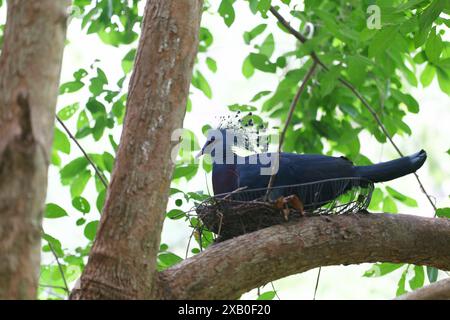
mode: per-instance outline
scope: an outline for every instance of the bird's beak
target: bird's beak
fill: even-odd
[[[199,159],[203,154],[204,156],[204,151],[206,147],[206,144],[195,157],[197,159]]]
[[[203,154],[203,149],[194,157],[197,159],[199,159]]]

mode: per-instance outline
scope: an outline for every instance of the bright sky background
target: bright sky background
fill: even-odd
[[[209,53],[218,63],[218,72],[214,75],[203,64],[201,69],[209,81],[213,90],[213,100],[206,99],[197,89],[192,89],[193,111],[186,115],[185,126],[197,133],[201,143],[205,142],[200,133],[201,126],[207,123],[213,124],[217,122],[217,117],[227,112],[227,106],[236,103],[246,104],[257,92],[264,90],[273,90],[280,80],[279,76],[256,71],[255,76],[248,81],[241,73],[242,62],[251,49],[243,41],[242,34],[261,22],[261,17],[251,15],[245,2],[238,2],[235,8],[237,13],[236,21],[231,28],[227,28],[220,17],[206,14],[203,19],[203,24],[213,30],[215,39]],[[450,157],[444,152],[450,148],[450,127],[448,123],[450,116],[450,98],[441,92],[436,80],[427,88],[410,88],[410,92],[419,102],[422,111],[417,115],[409,115],[405,122],[412,128],[413,137],[394,137],[403,153],[413,153],[423,148],[428,152],[429,159],[419,173],[427,189],[436,199],[438,207],[450,206]],[[361,276],[371,265],[366,264],[351,266],[337,266],[323,268],[317,299],[381,299],[395,296],[396,287],[401,271],[394,272],[387,276],[379,278],[365,278]],[[112,85],[122,76],[120,61],[131,47],[115,48],[105,45],[95,36],[88,36],[80,30],[79,21],[73,20],[70,26],[68,36],[69,43],[65,51],[62,75],[62,82],[71,81],[73,72],[81,68],[88,68],[97,59],[101,61],[97,63],[106,73]],[[74,222],[82,216],[71,208],[70,191],[61,185],[58,170],[50,168],[47,201],[57,203],[68,210],[70,217],[44,222],[45,231],[61,240],[64,248],[72,249],[86,243],[81,228],[77,228]],[[302,274],[289,277],[275,282],[275,286],[281,299],[311,299],[313,295],[317,269]],[[392,187],[418,200],[419,208],[410,208],[399,205],[400,212],[431,217],[433,213],[427,200],[420,190],[413,175],[388,183]],[[184,257],[187,242],[191,231],[183,221],[166,221],[162,239],[176,253]],[[373,137],[364,136],[362,143],[362,152],[374,161],[384,161],[398,157],[390,145],[380,146]],[[266,23],[270,24],[276,40],[277,50],[284,51],[295,46],[295,39],[277,30],[274,19],[270,18]],[[200,174],[188,184],[179,184],[181,189],[191,191],[206,190],[206,178],[204,174]],[[75,102],[85,103],[87,94],[61,96],[58,103],[58,109]],[[107,141],[96,142],[84,138],[81,142],[88,152],[96,152],[110,145]],[[84,194],[91,204],[95,204],[95,194],[92,183]],[[63,157],[63,164],[81,154],[72,143],[72,154],[68,157]],[[255,299],[255,292],[244,295],[244,298]],[[0,23],[6,19],[4,11],[0,10]],[[75,121],[69,121],[68,125],[75,131]],[[262,292],[272,290],[269,284]],[[98,215],[91,215],[89,219],[98,219]],[[115,132],[117,142],[121,132]],[[51,257],[46,256],[44,261],[51,261]]]

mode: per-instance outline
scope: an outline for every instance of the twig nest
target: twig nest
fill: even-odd
[[[202,228],[206,228],[218,236],[217,241],[222,241],[271,226],[301,219],[308,216],[338,214],[355,213],[367,209],[374,189],[372,182],[357,178],[344,178],[327,180],[303,184],[272,188],[268,193],[266,189],[236,191],[228,194],[211,197],[196,207],[197,216],[203,224]],[[294,202],[284,200],[292,197],[296,198]]]

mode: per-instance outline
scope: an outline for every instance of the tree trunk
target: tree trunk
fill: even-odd
[[[53,136],[54,120],[66,30],[66,9],[69,1],[43,0],[39,1],[19,0],[9,0],[4,43],[0,63],[0,299],[35,299],[40,265],[40,234],[47,182],[47,173]]]
[[[148,0],[145,13],[135,67],[130,85],[126,117],[117,158],[99,228],[86,268],[79,282],[79,288],[74,289],[71,295],[71,299],[139,299],[151,297],[156,269],[156,259],[159,249],[162,227],[174,165],[170,159],[171,151],[175,144],[170,142],[173,130],[182,127],[193,68],[198,46],[198,38],[202,7],[202,0]]]

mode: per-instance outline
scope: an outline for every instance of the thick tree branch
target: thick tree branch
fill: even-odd
[[[450,300],[450,277],[445,279],[441,280],[421,288],[414,291],[400,296],[395,299],[398,300]]]
[[[306,218],[294,223],[289,223],[268,228],[214,245],[202,253],[160,273],[159,278],[159,297],[170,299],[233,299],[250,290],[274,280],[322,266],[371,262],[409,263],[419,265],[428,265],[444,270],[450,270],[450,252],[444,243],[450,243],[450,219],[439,219],[397,214],[359,214],[355,215],[323,216]]]

